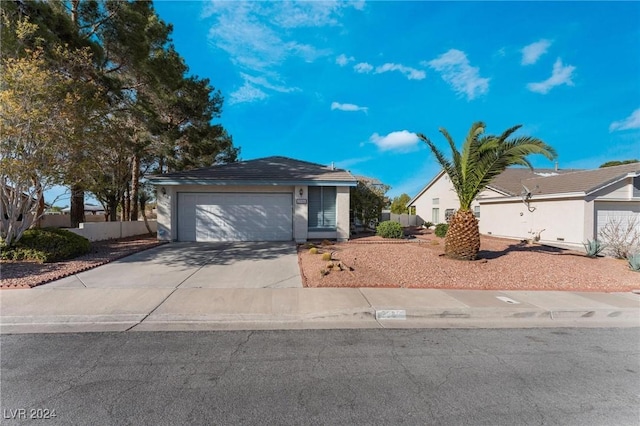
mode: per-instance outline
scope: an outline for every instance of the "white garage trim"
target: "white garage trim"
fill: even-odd
[[[291,241],[293,237],[293,205],[291,193],[260,193],[228,192],[212,193],[178,192],[177,207],[178,241]]]

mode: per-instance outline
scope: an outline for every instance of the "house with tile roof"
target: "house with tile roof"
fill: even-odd
[[[350,188],[357,185],[356,178],[347,171],[333,167],[279,156],[275,156],[153,176],[149,180],[157,188],[158,239],[172,241],[292,241],[303,242],[309,239],[327,239],[348,240],[350,230],[349,214]]]
[[[613,221],[625,226],[634,223],[640,233],[640,162],[592,170],[569,170],[509,168],[501,174],[477,197],[472,206],[478,219],[481,234],[510,238],[534,240],[544,243],[582,247],[582,243],[597,238],[602,228]],[[416,212],[422,220],[437,223],[444,222],[458,207],[458,199],[446,174],[441,170],[408,204],[416,207]]]

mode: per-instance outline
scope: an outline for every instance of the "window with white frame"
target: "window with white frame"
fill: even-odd
[[[480,206],[475,206],[474,209],[474,214],[476,218],[480,218]]]
[[[432,208],[432,221],[434,224],[438,224],[439,222],[439,208]]]
[[[455,209],[446,209],[445,212],[445,220],[448,224],[455,212]]]

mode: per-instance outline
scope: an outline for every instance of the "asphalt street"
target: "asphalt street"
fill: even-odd
[[[640,418],[640,329],[545,328],[541,329],[487,329],[337,330],[205,332],[152,332],[0,335],[1,424],[71,425],[288,424],[545,425],[637,425]]]

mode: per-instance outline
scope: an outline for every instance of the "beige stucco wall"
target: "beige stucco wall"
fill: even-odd
[[[541,201],[532,201],[530,206],[535,209],[532,213],[520,199],[515,199],[511,201],[491,202],[487,201],[481,202],[481,215],[479,226],[481,234],[487,234],[495,236],[519,239],[531,239],[539,234],[541,243],[559,243],[569,245],[581,246],[586,239],[585,234],[585,213],[586,207],[583,199],[565,199]]]
[[[443,174],[440,178],[435,181],[429,188],[414,201],[412,205],[416,207],[416,215],[420,217],[423,221],[436,223],[433,216],[433,208],[439,208],[439,218],[438,223],[445,223],[445,210],[450,209],[458,210],[459,206],[459,200],[447,175]],[[477,198],[478,200],[484,197],[495,197],[500,194],[488,189],[481,192]],[[478,201],[474,200],[472,204],[472,211],[475,207],[480,205]],[[434,198],[438,198],[438,203],[434,204]],[[481,217],[482,215],[482,207],[481,209]]]
[[[337,199],[336,203],[337,215],[337,232],[308,233],[308,186],[234,186],[200,185],[189,185],[167,186],[158,185],[157,207],[158,239],[169,241],[177,240],[177,216],[171,213],[177,211],[177,194],[181,192],[191,192],[200,193],[215,192],[219,193],[226,192],[264,193],[268,192],[275,193],[291,193],[293,197],[293,237],[296,242],[303,242],[313,238],[347,240],[349,236],[349,201],[350,187],[337,187]],[[161,188],[165,188],[166,195],[161,194]],[[300,188],[304,193],[300,197]]]

